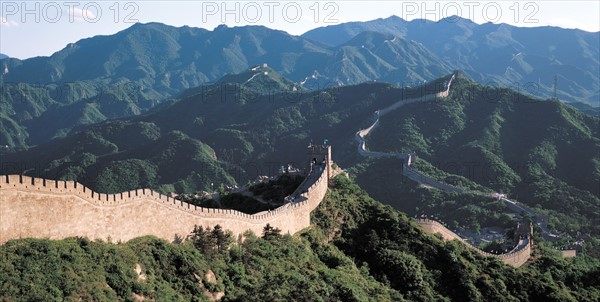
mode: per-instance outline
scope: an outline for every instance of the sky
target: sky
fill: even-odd
[[[580,29],[593,32],[600,32],[600,1],[521,1],[397,1],[322,1],[305,0],[299,1],[159,1],[155,0],[137,1],[12,1],[0,0],[0,53],[22,59],[38,56],[48,56],[69,44],[88,37],[113,34],[136,23],[159,22],[169,25],[199,27],[211,30],[220,24],[231,26],[261,25],[299,35],[313,28],[353,21],[366,21],[396,15],[408,21],[415,19],[426,19],[435,21],[455,15],[470,19],[477,23],[505,23],[521,27],[552,26]]]

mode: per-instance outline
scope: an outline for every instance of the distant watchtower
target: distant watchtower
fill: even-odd
[[[310,144],[307,148],[307,155],[309,162],[309,168],[313,162],[320,166],[324,162],[327,174],[328,179],[330,178],[332,173],[331,168],[332,161],[331,160],[331,145],[316,145]]]

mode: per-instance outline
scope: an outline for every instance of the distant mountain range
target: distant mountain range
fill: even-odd
[[[8,56],[4,54],[0,53],[0,59],[8,58]]]
[[[418,42],[454,68],[462,70],[473,79],[482,83],[494,82],[502,86],[518,88],[523,92],[543,97],[553,96],[554,75],[558,78],[558,97],[563,100],[585,102],[596,107],[600,106],[600,32],[590,32],[574,29],[565,29],[557,27],[541,27],[527,28],[508,25],[487,23],[479,25],[469,20],[454,16],[435,22],[419,19],[408,22],[396,16],[364,22],[351,22],[314,29],[301,36],[331,46],[342,45],[363,32],[379,32]]]
[[[40,57],[26,60],[10,59],[2,62],[8,66],[9,72],[3,76],[4,82],[48,83],[99,80],[108,79],[114,82],[125,79],[145,85],[143,89],[154,90],[160,95],[173,94],[188,88],[215,81],[228,73],[238,73],[253,65],[266,63],[289,79],[300,83],[317,73],[332,85],[353,84],[386,77],[403,84],[406,80],[430,80],[451,69],[450,65],[445,64],[432,53],[417,43],[396,39],[388,34],[374,33],[359,35],[343,45],[332,47],[301,37],[290,35],[284,32],[260,26],[229,27],[221,26],[212,31],[198,28],[183,27],[178,28],[158,23],[137,24],[112,36],[98,36],[73,43],[50,57]]]
[[[5,58],[0,60],[2,88],[0,102],[0,144],[15,148],[25,148],[45,142],[54,137],[60,137],[77,127],[115,118],[140,114],[189,88],[216,82],[227,74],[235,74],[264,63],[290,81],[284,85],[314,89],[377,81],[412,87],[459,69],[476,81],[514,89],[545,98],[552,96],[555,74],[558,79],[558,95],[560,99],[597,106],[600,98],[599,33],[549,27],[519,28],[502,24],[477,24],[465,19],[435,22],[419,20],[408,22],[396,17],[365,22],[355,22],[319,28],[298,36],[260,26],[229,27],[221,25],[212,31],[199,28],[174,27],[158,23],[138,24],[113,35],[88,38],[71,44],[49,57],[38,57],[24,60]],[[589,112],[589,108],[577,105]]]
[[[296,36],[259,26],[229,28],[222,25],[213,31],[184,27],[178,28],[157,23],[137,24],[115,35],[94,37],[71,44],[49,57],[40,57],[24,60],[11,58],[0,61],[6,67],[2,76],[3,86],[0,105],[3,109],[0,118],[2,133],[0,144],[21,148],[41,143],[53,137],[62,136],[76,126],[143,112],[166,98],[177,95],[188,88],[216,82],[226,74],[242,72],[250,66],[266,63],[273,69],[300,85],[314,89],[362,82],[383,78],[398,82],[421,83],[451,71],[451,68],[418,44],[391,37],[376,33],[364,34],[342,46],[334,48]],[[47,123],[65,114],[68,118],[58,123]],[[387,47],[378,47],[385,42]]]

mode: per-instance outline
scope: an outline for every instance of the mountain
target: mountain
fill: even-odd
[[[515,89],[531,95],[549,97],[553,95],[554,74],[557,78],[559,99],[598,105],[599,82],[599,34],[550,27],[536,28],[521,28],[500,24],[476,24],[468,20],[454,17],[437,22],[418,20],[406,22],[396,16],[367,22],[355,22],[311,30],[301,37],[260,26],[229,27],[221,25],[212,31],[188,27],[174,27],[158,23],[138,24],[113,35],[88,38],[68,45],[51,56],[20,60],[12,58],[2,59],[2,87],[0,126],[3,130],[0,140],[4,153],[27,148],[65,135],[74,128],[113,118],[125,117],[142,113],[190,88],[215,83],[225,75],[243,72],[250,66],[265,64],[292,82],[284,85],[315,90],[372,81],[382,81],[412,88],[459,68],[476,81]],[[69,116],[58,123],[52,123],[60,116]]]
[[[434,22],[418,19],[408,22],[396,16],[364,22],[353,22],[312,29],[301,36],[332,46],[342,45],[361,33],[375,31],[385,34],[392,35],[421,44],[456,69],[462,70],[472,78],[481,83],[493,83],[505,87],[511,87],[536,96],[549,97],[553,95],[554,75],[558,77],[558,97],[563,100],[585,102],[596,107],[600,105],[598,98],[600,87],[600,32],[587,32],[575,29],[566,29],[555,27],[541,27],[527,28],[511,26],[506,24],[477,24],[467,19],[453,16]]]
[[[288,162],[300,168],[305,166],[304,150],[309,141],[327,139],[334,147],[334,158],[339,165],[350,170],[359,184],[376,197],[412,215],[416,214],[415,203],[442,205],[441,196],[435,197],[403,180],[401,161],[365,160],[356,153],[355,131],[370,124],[373,111],[389,106],[399,100],[431,93],[449,80],[448,76],[415,88],[400,88],[392,84],[370,83],[319,90],[268,92],[268,88],[248,87],[241,83],[254,74],[251,69],[239,75],[225,77],[230,81],[183,93],[181,99],[161,108],[139,116],[109,121],[83,128],[69,135],[23,152],[2,156],[5,162],[0,173],[6,174],[23,173],[39,177],[76,179],[98,191],[116,192],[141,187],[150,187],[165,192],[192,192],[211,189],[211,183],[241,184],[260,175],[271,175]],[[417,169],[446,182],[506,193],[531,206],[551,215],[550,227],[562,231],[599,232],[597,224],[600,194],[596,185],[599,181],[600,120],[557,101],[544,101],[507,89],[481,85],[459,75],[447,99],[408,105],[387,115],[367,145],[375,151],[417,151]],[[493,209],[494,205],[482,199],[483,208]],[[399,200],[395,196],[411,196],[413,201]],[[460,200],[473,202],[473,198],[462,196]],[[454,209],[467,206],[457,202]],[[273,71],[268,77],[279,78]]]
[[[0,53],[0,60],[3,59],[8,58],[8,56],[4,54]]]
[[[406,25],[406,21],[399,17],[395,16],[391,16],[385,19],[381,18],[365,22],[347,22],[345,23],[316,28],[308,31],[301,36],[324,44],[330,46],[338,46],[345,43],[354,37],[364,32],[377,32],[393,36],[401,37],[405,37],[408,30]]]
[[[303,90],[279,92],[272,91],[268,81],[257,81],[265,75],[255,77],[257,86],[248,86],[245,79],[255,72],[251,70],[237,75],[226,76],[219,85],[210,85],[185,91],[179,100],[140,116],[108,121],[80,128],[67,136],[55,139],[26,151],[3,155],[3,161],[16,164],[2,166],[2,173],[17,173],[34,168],[33,173],[51,178],[62,177],[76,178],[99,191],[105,191],[109,189],[96,182],[99,174],[112,173],[110,168],[114,161],[136,159],[147,163],[131,168],[142,174],[152,171],[159,171],[134,183],[122,182],[123,187],[134,185],[145,186],[174,186],[177,191],[192,192],[210,187],[209,177],[197,179],[202,172],[202,165],[217,166],[228,171],[227,175],[241,183],[260,175],[271,174],[288,161],[299,162],[309,137],[331,137],[331,142],[344,141],[353,135],[354,127],[364,121],[364,107],[376,100],[387,104],[407,95],[423,93],[420,89],[406,90],[387,84],[376,83],[317,91]],[[196,146],[211,146],[207,149],[202,147],[181,150],[181,154],[168,150],[175,139]],[[196,159],[201,160],[196,167],[187,163],[185,169],[177,166]],[[282,79],[273,70],[266,78]],[[223,176],[219,180],[231,182],[231,178]],[[158,154],[152,154],[149,150],[166,151]],[[193,188],[187,185],[196,179]],[[35,167],[28,166],[34,162],[40,164]],[[190,180],[176,185],[182,179]],[[172,164],[177,159],[178,165]]]
[[[335,83],[344,84],[365,82],[375,80],[403,85],[420,84],[425,81],[433,79],[443,74],[449,74],[453,68],[427,49],[416,43],[405,40],[392,35],[387,35],[375,32],[363,32],[340,46],[334,56],[336,61],[328,65],[324,71],[318,71],[323,75],[335,74]]]
[[[454,82],[450,95],[444,101],[413,104],[408,105],[381,118],[377,131],[368,138],[367,144],[371,150],[386,152],[415,152],[420,160],[415,165],[416,169],[437,176],[441,181],[453,183],[455,176],[460,176],[498,192],[506,193],[522,202],[557,217],[551,223],[552,227],[562,230],[582,229],[597,235],[600,230],[595,222],[600,218],[600,121],[598,116],[587,115],[561,102],[549,100],[537,100],[507,89],[500,89],[477,84],[460,76]],[[395,181],[365,176],[365,182],[358,180],[369,192],[382,201],[399,204],[393,196],[404,195],[401,187],[391,185]],[[414,212],[414,205],[405,204],[400,208],[409,213]]]
[[[312,89],[357,83],[380,79],[396,83],[419,82],[432,79],[453,70],[428,50],[416,44],[373,33],[358,37],[350,43],[335,49],[306,39],[261,26],[229,27],[221,26],[212,31],[187,27],[174,27],[158,23],[135,25],[114,35],[89,38],[71,44],[49,57],[39,57],[25,60],[11,59],[1,60],[7,71],[1,76],[4,88],[1,106],[6,107],[3,126],[7,130],[0,144],[15,148],[24,148],[42,143],[54,137],[62,137],[73,128],[112,118],[136,115],[146,111],[168,98],[179,95],[186,89],[217,82],[226,75],[239,73],[259,64],[266,64],[273,70],[292,81],[283,85]],[[70,117],[58,124],[47,122],[63,115]]]
[[[302,88],[302,86],[285,78],[265,64],[255,66],[241,73],[235,74],[227,74],[215,83],[218,85],[236,84],[258,92],[265,92],[269,93],[274,92],[292,92]]]
[[[318,58],[321,52],[328,52],[302,39],[262,27],[230,28],[220,27],[211,32],[203,29],[185,27],[177,28],[156,23],[135,25],[114,35],[93,37],[70,44],[65,48],[49,57],[39,57],[25,60],[9,59],[2,60],[6,72],[2,76],[3,85],[1,106],[5,108],[2,118],[3,136],[1,144],[14,148],[23,148],[42,143],[54,137],[63,136],[75,127],[101,121],[110,118],[135,115],[148,110],[167,97],[177,95],[186,89],[210,82],[215,82],[225,74],[245,70],[250,64],[268,61],[289,62],[289,57],[300,58],[304,55]],[[53,123],[58,116],[68,116],[59,123]]]
[[[2,110],[0,127],[4,128],[0,142],[4,145],[10,146],[7,151],[23,149],[49,140],[53,138],[65,136],[69,131],[78,126],[87,125],[103,121],[109,118],[116,118],[140,114],[156,105],[157,101],[152,101],[148,96],[138,90],[132,82],[117,83],[108,86],[98,82],[72,82],[74,83],[52,84],[3,83],[0,95],[0,106]]]
[[[3,77],[5,82],[60,82],[108,79],[115,81],[125,79],[145,85],[144,89],[155,90],[160,94],[180,92],[184,89],[197,86],[203,83],[217,80],[227,73],[244,71],[249,65],[266,62],[278,69],[286,69],[284,61],[292,63],[302,55],[317,57],[326,50],[319,46],[283,32],[259,26],[230,28],[222,26],[210,31],[199,28],[182,27],[178,28],[158,23],[138,24],[111,36],[98,36],[73,43],[50,57],[41,57],[22,61],[14,59],[5,61],[11,71]],[[38,73],[33,73],[34,68]]]
[[[479,300],[500,301],[596,301],[600,296],[597,281],[600,276],[600,261],[585,255],[566,260],[543,243],[538,243],[536,261],[518,269],[502,264],[498,259],[483,257],[457,242],[445,242],[436,236],[427,235],[407,216],[374,200],[350,180],[339,175],[332,183],[326,197],[313,214],[312,226],[292,236],[265,229],[264,234],[248,234],[242,243],[232,244],[235,240],[221,229],[197,230],[184,243],[171,243],[149,236],[122,243],[91,241],[86,238],[72,238],[56,241],[41,239],[16,239],[0,245],[2,272],[0,294],[11,301],[70,299],[113,301],[117,300],[222,301],[449,301]]]
[[[578,102],[569,103],[569,105],[587,114],[592,115],[599,116],[600,114],[600,107],[595,107],[588,105],[584,103]]]

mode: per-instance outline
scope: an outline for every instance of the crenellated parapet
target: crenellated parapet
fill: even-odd
[[[381,117],[399,108],[408,104],[420,102],[426,102],[440,98],[444,98],[448,96],[450,91],[451,85],[457,73],[453,74],[441,92],[426,94],[418,97],[400,100],[383,109],[376,110],[373,115],[373,122],[369,127],[356,131],[355,138],[358,144],[358,151],[360,155],[367,157],[381,158],[390,157],[397,157],[403,160],[408,168],[411,163],[410,159],[412,154],[406,153],[386,153],[367,150],[366,145],[366,137],[376,129],[379,123]]]
[[[438,221],[426,219],[417,219],[416,222],[425,232],[433,234],[440,234],[444,240],[457,240],[461,242],[469,248],[484,256],[497,258],[505,263],[515,267],[520,267],[531,257],[531,239],[527,236],[521,239],[514,249],[507,253],[501,254],[494,254],[486,252],[476,247],[469,242],[465,240],[457,234],[447,228]]]
[[[11,239],[31,237],[57,239],[76,236],[86,236],[92,239],[126,241],[139,236],[152,235],[168,240],[175,240],[186,237],[196,224],[211,228],[218,225],[233,232],[238,237],[249,230],[259,235],[267,223],[274,227],[281,229],[283,233],[293,233],[310,226],[310,214],[320,203],[326,194],[328,183],[328,169],[312,169],[296,192],[286,198],[286,203],[277,209],[251,214],[229,209],[204,208],[175,199],[150,189],[140,189],[112,194],[99,193],[75,181],[52,180],[19,175],[0,175],[0,244]]]
[[[408,178],[418,183],[433,188],[449,192],[466,192],[466,190],[436,180],[422,173],[411,168],[411,165],[416,158],[415,153],[387,153],[368,150],[366,147],[366,137],[372,133],[378,126],[381,117],[410,103],[423,102],[446,98],[449,94],[452,83],[458,73],[454,73],[446,85],[438,92],[426,94],[419,97],[401,100],[396,102],[385,108],[375,111],[373,115],[373,122],[369,127],[359,130],[355,135],[355,139],[358,144],[358,153],[363,156],[376,158],[393,157],[399,158],[402,162],[402,174]],[[518,245],[509,253],[499,255],[488,253],[479,249],[463,239],[437,221],[429,220],[418,220],[417,222],[423,230],[429,233],[440,233],[445,240],[458,240],[477,252],[482,255],[501,259],[505,263],[518,267],[524,264],[531,255],[531,245],[529,237],[520,241]]]

